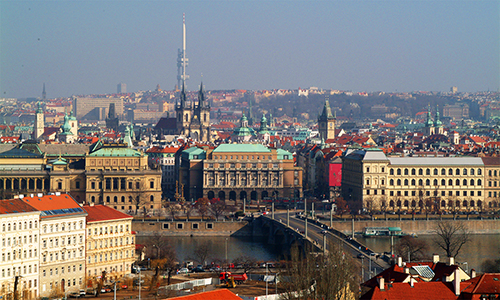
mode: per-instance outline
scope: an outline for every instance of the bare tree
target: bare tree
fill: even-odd
[[[257,262],[257,261],[254,257],[247,255],[242,255],[235,258],[234,263],[236,265],[241,265],[243,268],[244,269],[244,273],[246,273],[254,268]]]
[[[176,269],[176,253],[174,248],[170,244],[166,236],[161,235],[158,233],[156,233],[148,239],[145,244],[147,245],[147,254],[148,258],[153,258],[152,265],[153,267],[157,267],[167,273],[167,281],[169,285],[170,283],[172,274]]]
[[[228,211],[227,206],[224,200],[216,199],[218,200],[213,200],[210,205],[209,210],[216,220],[218,220],[220,216],[222,216]]]
[[[459,253],[464,244],[470,241],[470,234],[466,227],[462,222],[456,221],[439,221],[435,230],[437,235],[434,241],[437,246],[445,251],[448,257],[456,257]]]
[[[416,239],[410,236],[404,236],[396,243],[395,248],[395,252],[400,256],[404,258],[408,258],[412,261],[416,261],[424,259],[428,256],[429,246],[426,241],[422,240]]]
[[[129,202],[133,205],[135,206],[135,215],[142,207],[143,213],[143,218],[144,218],[147,212],[146,205],[149,201],[149,194],[147,193],[149,190],[146,185],[146,181],[142,180],[140,182],[136,182],[136,189],[130,192],[129,195]]]
[[[196,246],[193,252],[194,257],[193,259],[201,264],[205,265],[206,262],[208,258],[211,254],[211,247],[209,243],[207,241]]]
[[[353,274],[358,274],[352,260],[349,256],[344,255],[343,251],[334,247],[328,253],[324,254],[313,253],[307,249],[304,252],[295,247],[291,249],[291,259],[282,274],[289,276],[287,281],[280,283],[285,290],[282,299],[308,299],[353,299],[355,291],[357,292],[358,288],[357,280]]]
[[[170,215],[170,216],[173,222],[175,220],[175,216],[182,210],[181,205],[175,202],[170,202],[165,205],[165,206],[167,214]]]
[[[207,198],[205,197],[203,198],[199,198],[196,202],[194,206],[195,208],[198,212],[203,220],[204,218],[207,214],[209,210],[210,202],[211,201]]]

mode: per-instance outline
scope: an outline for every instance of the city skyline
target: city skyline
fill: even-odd
[[[182,14],[186,12],[186,56],[190,58],[187,72],[190,76],[187,90],[197,90],[201,80],[207,89],[294,89],[314,86],[324,89],[364,91],[408,92],[421,90],[434,91],[449,91],[450,87],[457,86],[459,91],[473,92],[499,89],[499,69],[500,4],[496,1],[379,1],[375,2],[347,1],[260,1],[256,2],[234,1],[205,2],[193,1],[178,1],[77,2],[0,1],[0,65],[0,96],[9,98],[40,97],[45,82],[48,98],[76,95],[115,93],[118,82],[126,83],[128,91],[153,90],[159,83],[162,89],[172,90],[177,81],[177,51],[182,45]]]

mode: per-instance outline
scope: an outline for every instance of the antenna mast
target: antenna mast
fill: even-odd
[[[186,68],[188,64],[188,58],[186,58],[186,34],[185,19],[185,15],[183,12],[183,24],[182,45],[182,49],[178,49],[178,57],[177,61],[178,73],[177,78],[178,82],[177,87],[180,89],[183,84],[185,87],[185,82],[189,77],[189,75],[186,75]]]

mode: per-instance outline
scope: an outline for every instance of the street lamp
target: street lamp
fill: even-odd
[[[225,263],[227,264],[228,261],[227,254],[228,238],[226,238],[225,241]]]

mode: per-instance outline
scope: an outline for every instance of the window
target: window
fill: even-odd
[[[193,223],[192,225],[192,229],[199,229],[199,224],[197,223]]]
[[[209,229],[213,229],[213,223],[206,223],[206,228]]]
[[[431,172],[429,168],[427,168],[426,171],[426,175],[431,175]]]
[[[163,229],[169,229],[169,223],[163,223],[162,226]]]
[[[177,227],[176,225],[177,229],[183,229],[183,223],[177,223]],[[127,243],[128,245],[128,242]]]
[[[435,168],[433,171],[434,176],[435,175],[438,175],[438,169]]]
[[[463,171],[463,175],[467,175],[467,169],[464,168]]]
[[[390,175],[394,175],[394,169],[390,169]]]
[[[419,169],[419,173],[418,171],[419,175],[423,175],[423,169]]]
[[[453,175],[453,170],[450,168],[448,171],[448,175]]]

